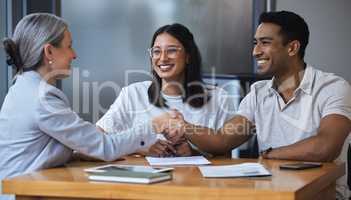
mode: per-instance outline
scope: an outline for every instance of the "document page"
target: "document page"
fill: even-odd
[[[163,158],[155,157],[146,157],[146,158],[150,165],[204,165],[212,163],[205,158],[206,157],[200,156],[191,156],[189,157],[167,157]]]
[[[212,178],[219,177],[244,177],[265,176],[271,176],[271,173],[262,165],[258,163],[241,163],[243,164],[230,165],[210,166],[199,166],[199,168],[201,172],[204,177],[214,177]]]

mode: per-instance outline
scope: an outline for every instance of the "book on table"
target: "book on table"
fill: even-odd
[[[168,172],[159,172],[162,171],[169,171],[174,169],[172,168],[164,168],[162,169],[158,168],[154,168],[150,166],[132,165],[108,165],[99,167],[84,169],[89,174],[88,176],[89,180],[100,181],[117,182],[140,183],[147,184],[152,183],[169,180],[172,178],[172,174]]]

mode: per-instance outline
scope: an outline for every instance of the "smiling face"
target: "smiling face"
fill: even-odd
[[[155,40],[152,48],[151,49],[152,58],[152,65],[158,76],[165,81],[169,82],[170,81],[175,81],[179,82],[183,79],[186,63],[186,59],[187,55],[186,55],[184,46],[174,37],[167,33],[163,33],[158,35]]]
[[[263,75],[267,75],[274,76],[282,70],[288,66],[289,60],[289,45],[284,45],[283,41],[283,37],[280,33],[280,28],[278,25],[271,23],[261,23],[257,28],[254,40],[255,46],[254,44],[253,55],[257,61],[258,69],[258,74]]]

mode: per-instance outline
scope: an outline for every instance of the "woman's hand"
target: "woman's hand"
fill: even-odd
[[[153,127],[156,133],[160,133],[164,135],[166,139],[170,141],[174,144],[178,143],[179,140],[184,137],[185,131],[185,124],[186,124],[183,118],[182,114],[175,110],[170,111],[172,112],[168,112],[160,115],[156,117],[152,120]]]
[[[148,153],[149,156],[158,157],[167,157],[176,155],[176,150],[172,145],[172,143],[166,140],[157,140],[157,142],[150,147]]]
[[[192,151],[191,147],[187,142],[186,140],[185,140],[180,143],[176,145],[175,144],[176,154],[178,156],[192,156]]]
[[[153,128],[156,133],[162,133],[169,128],[170,123],[174,120],[174,117],[169,113],[167,112],[153,118],[152,120],[152,124]]]

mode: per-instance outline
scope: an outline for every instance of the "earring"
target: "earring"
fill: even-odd
[[[52,59],[51,61],[50,59],[48,63],[51,65],[53,63]]]

